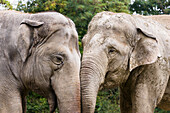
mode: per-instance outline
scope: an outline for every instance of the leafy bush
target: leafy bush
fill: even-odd
[[[154,113],[170,113],[170,111],[165,111],[159,108],[156,108]]]
[[[119,98],[119,93],[118,89],[113,89],[111,90],[101,91],[98,93],[97,100],[96,104],[95,113],[120,113]]]
[[[39,95],[33,92],[32,93],[31,91],[27,97],[27,113],[41,113],[39,112],[44,113],[50,112],[49,111],[49,107],[48,106],[47,99],[46,99]]]

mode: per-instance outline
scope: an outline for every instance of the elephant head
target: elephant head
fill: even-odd
[[[79,78],[80,62],[80,54],[78,44],[78,35],[74,23],[68,18],[58,13],[50,12],[46,13],[32,14],[31,17],[22,21],[19,29],[17,45],[17,49],[20,55],[22,67],[20,77],[23,84],[26,89],[31,90],[47,98],[50,108],[50,112],[54,112],[58,103],[59,111],[62,113],[80,113],[80,82]]]
[[[143,65],[150,64],[154,63],[156,61],[160,54],[156,37],[153,34],[154,31],[149,30],[148,26],[143,24],[142,20],[136,19],[132,16],[127,14],[115,14],[111,12],[102,12],[95,15],[89,24],[87,34],[82,38],[83,46],[83,53],[81,69],[80,74],[82,102],[82,109],[83,113],[93,113],[95,109],[96,98],[99,89],[108,88],[112,88],[116,86],[120,86],[126,82],[128,78],[130,73],[135,69]]]

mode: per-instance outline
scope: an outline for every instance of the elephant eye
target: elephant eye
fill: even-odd
[[[112,53],[116,51],[117,50],[113,47],[110,47],[108,51],[108,53]]]
[[[52,57],[52,62],[57,65],[59,65],[63,64],[64,59],[63,56],[59,55],[55,55],[53,56]]]

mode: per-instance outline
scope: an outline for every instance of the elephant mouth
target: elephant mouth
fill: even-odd
[[[107,73],[106,71],[104,82],[102,83],[101,84],[99,88],[99,90],[103,90],[107,88],[106,85],[106,81],[107,83],[106,79],[107,79],[110,72],[109,70]]]
[[[58,95],[55,95],[54,91],[50,97],[48,97],[48,101],[50,112],[51,113],[55,112],[56,108],[59,109],[58,107],[57,96]]]
[[[108,71],[105,75],[105,80],[107,78],[111,71]]]
[[[108,71],[105,75],[104,83],[102,83],[99,89],[100,90],[113,88],[117,87],[119,84],[119,82],[117,80],[117,75],[116,74],[112,74],[115,72]]]

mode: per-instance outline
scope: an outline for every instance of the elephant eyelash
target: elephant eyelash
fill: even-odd
[[[52,54],[51,57],[52,62],[57,65],[63,64],[65,57],[65,55],[60,53],[61,54]],[[60,63],[57,61],[62,61]],[[57,62],[58,62],[58,63],[57,64]]]
[[[108,52],[109,53],[113,53],[117,51],[114,47],[109,47]]]
[[[61,52],[53,52],[51,55],[51,57],[59,55],[65,57],[65,56],[64,52],[60,51]]]
[[[60,55],[56,55],[51,57],[51,61],[52,61],[54,65],[53,64],[54,70],[55,71],[56,71],[60,69],[61,69],[61,68],[64,64],[64,57]]]

